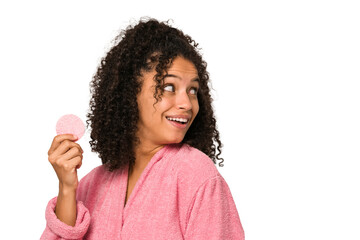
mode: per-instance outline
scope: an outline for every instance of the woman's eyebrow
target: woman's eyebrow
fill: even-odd
[[[182,80],[182,78],[176,75],[172,74],[167,74],[163,77],[165,78],[168,77],[172,77],[177,78],[181,80]],[[197,82],[195,81],[199,82],[199,77],[197,77],[193,79],[192,78],[191,82]]]

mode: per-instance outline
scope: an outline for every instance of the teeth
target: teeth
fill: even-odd
[[[173,121],[177,121],[187,123],[188,121],[188,119],[180,118],[175,118],[165,117],[168,119]]]

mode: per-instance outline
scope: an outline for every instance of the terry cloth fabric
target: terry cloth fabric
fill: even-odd
[[[128,169],[129,165],[111,172],[107,171],[103,165],[98,166],[81,179],[76,193],[77,205],[77,217],[75,226],[70,226],[60,221],[54,213],[57,197],[52,198],[47,205],[45,214],[46,220],[46,227],[40,239],[53,240],[66,239],[109,240],[176,240],[180,239],[203,240],[244,240],[244,232],[234,200],[227,184],[218,171],[212,160],[205,154],[199,150],[188,145],[179,143],[166,145],[153,156],[140,176],[125,206],[124,206],[127,187]]]

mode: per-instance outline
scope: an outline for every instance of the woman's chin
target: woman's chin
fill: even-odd
[[[181,137],[178,137],[169,139],[168,140],[166,144],[176,144],[182,142],[183,138],[184,137],[179,138]]]

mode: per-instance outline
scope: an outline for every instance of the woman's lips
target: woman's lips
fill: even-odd
[[[186,128],[189,122],[189,120],[186,124],[182,124],[175,121],[172,121],[168,119],[166,120],[170,122],[170,124],[171,124],[175,127],[180,128],[178,129],[182,129]]]

